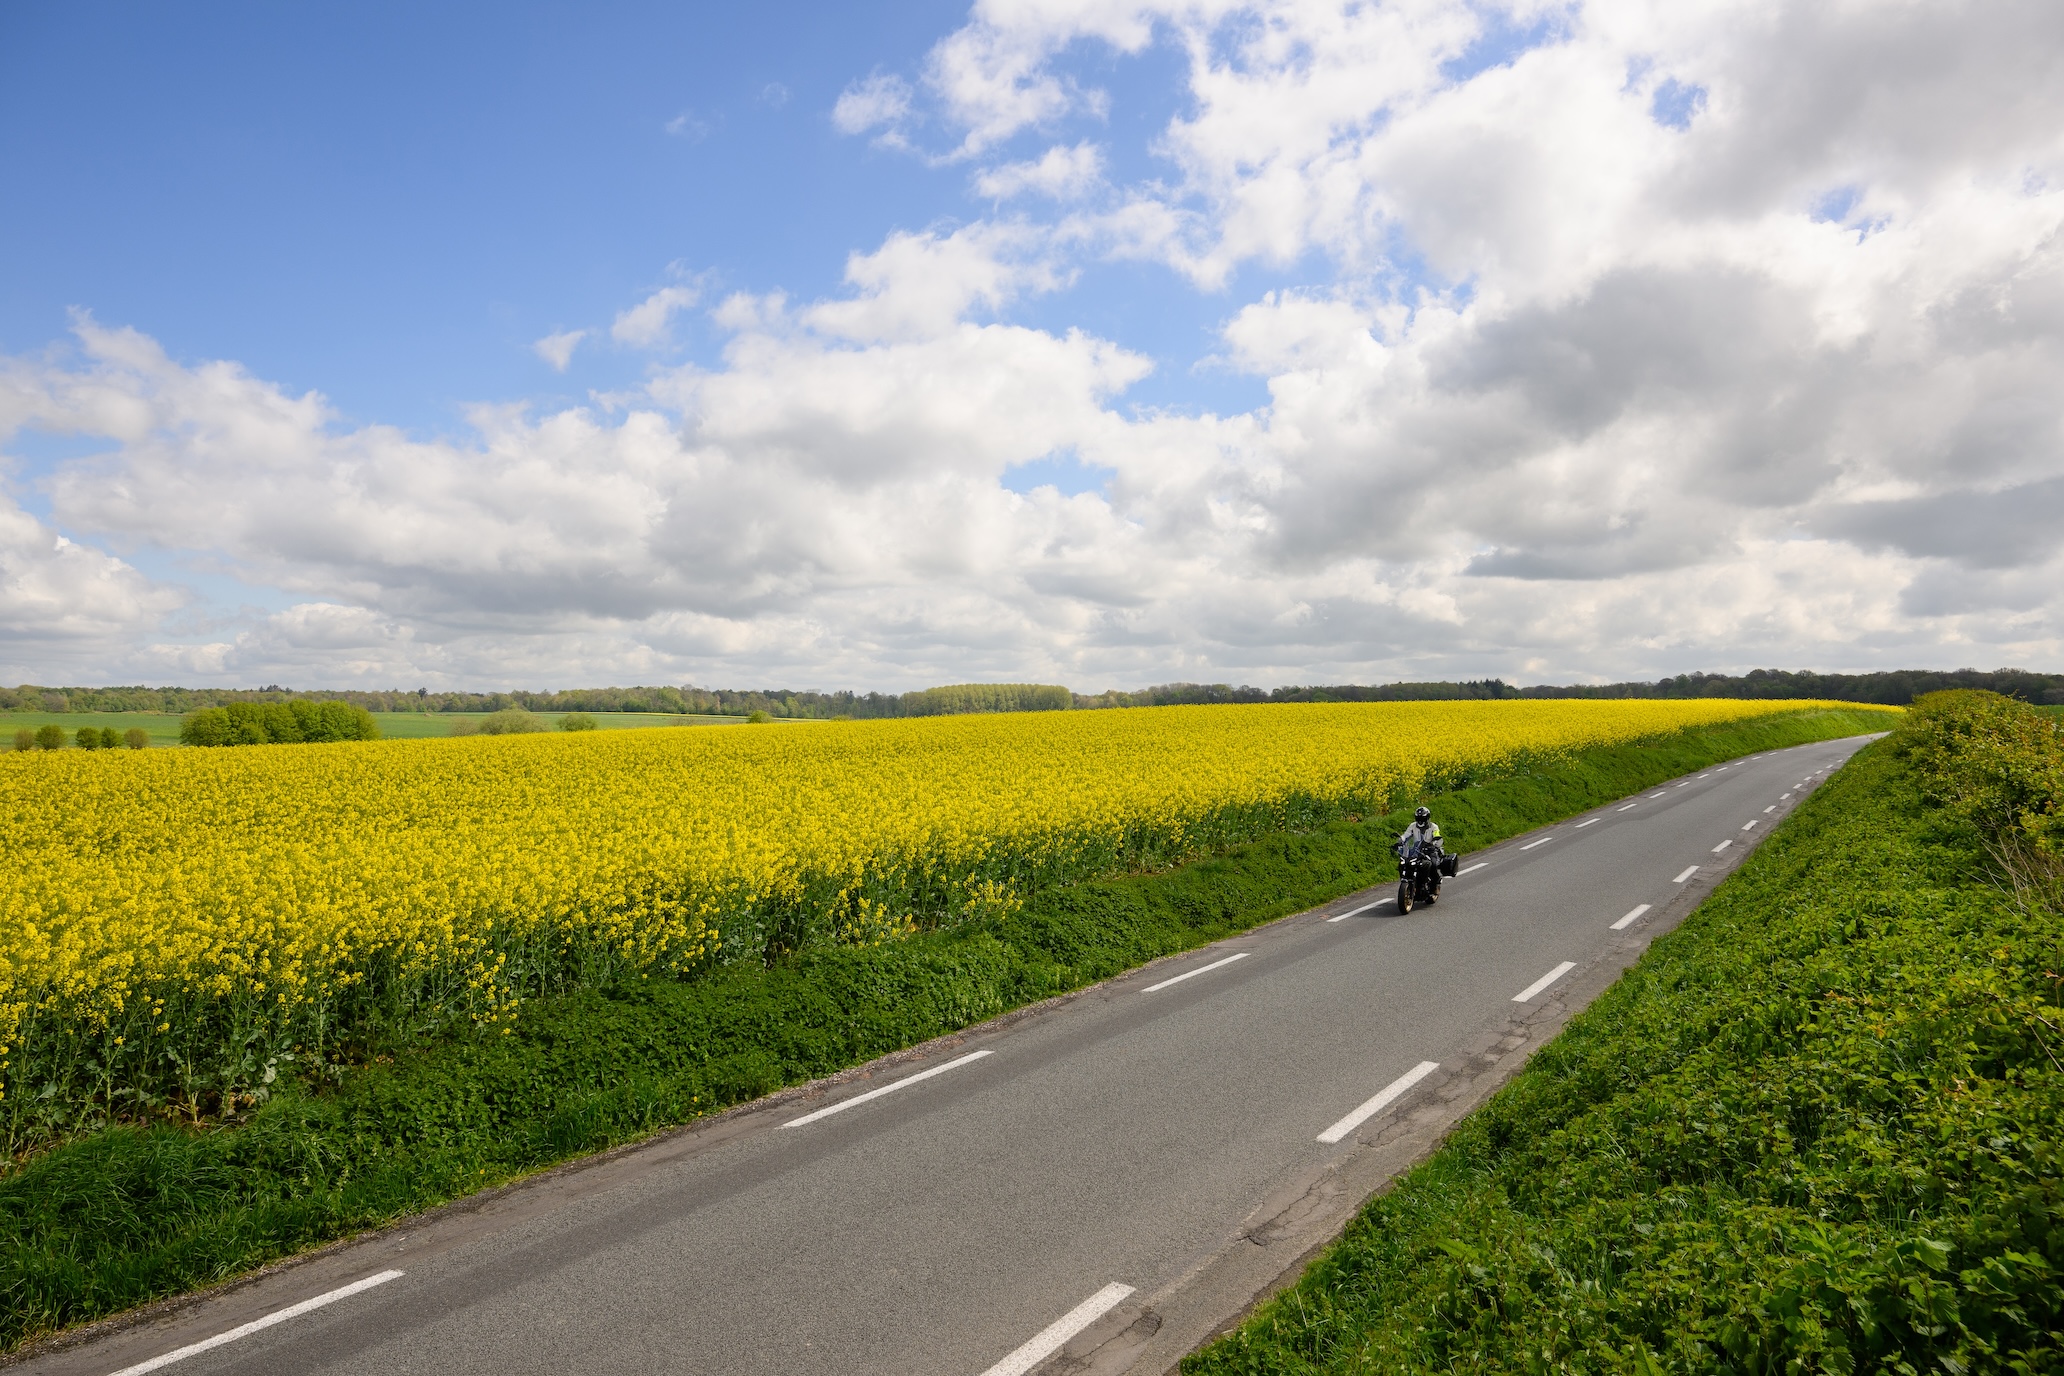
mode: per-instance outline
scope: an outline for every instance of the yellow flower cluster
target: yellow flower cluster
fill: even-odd
[[[1500,773],[1577,750],[1804,705],[1700,700],[1273,705],[1034,713],[893,721],[195,750],[0,756],[0,1064],[39,1028],[178,1041],[181,1019],[207,1018],[281,1048],[332,1032],[355,1000],[394,999],[487,1022],[506,1019],[520,995],[605,972],[662,972],[833,941],[877,941],[962,916],[1007,914],[1027,892],[1119,867],[1151,866],[1256,833],[1401,801],[1421,789]]]

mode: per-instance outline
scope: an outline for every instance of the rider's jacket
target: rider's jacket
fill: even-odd
[[[1399,836],[1399,843],[1405,855],[1416,855],[1423,846],[1431,845],[1437,848],[1440,842],[1441,834],[1437,823],[1430,821],[1423,825],[1414,822]]]

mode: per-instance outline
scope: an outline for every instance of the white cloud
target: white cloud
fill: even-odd
[[[835,128],[848,135],[860,134],[879,127],[896,125],[906,116],[910,108],[912,93],[907,81],[891,74],[877,73],[848,87],[835,103],[832,118]]]
[[[693,306],[700,297],[697,287],[676,285],[659,289],[638,304],[619,313],[612,324],[611,337],[617,342],[638,348],[656,348],[668,342],[671,319],[676,312]]]
[[[1103,160],[1101,150],[1093,143],[1083,142],[1072,146],[1054,145],[1037,160],[1005,164],[980,170],[973,180],[978,194],[998,200],[1009,199],[1030,191],[1058,200],[1076,199],[1096,186],[1102,179]]]
[[[562,373],[566,371],[576,348],[587,335],[587,330],[571,330],[551,333],[535,341],[532,346],[533,352],[556,371]]]
[[[1505,11],[1434,1],[1093,6],[1069,0],[986,0],[925,62],[923,94],[882,73],[847,89],[833,118],[846,133],[942,127],[980,195],[1081,197],[1131,161],[1069,128],[1036,157],[1030,131],[1098,118],[1125,98],[1082,86],[1080,54],[1166,44],[1187,67],[1179,110],[1140,152],[1164,175],[1103,189],[1092,206],[889,233],[847,259],[844,291],[820,301],[740,292],[711,312],[728,339],[719,361],[661,370],[611,412],[484,409],[461,440],[344,426],[318,395],[292,396],[228,363],[175,364],[142,335],[80,323],[78,353],[0,365],[0,434],[21,426],[110,437],[112,456],[55,466],[49,523],[15,512],[28,577],[128,590],[141,618],[81,633],[80,645],[147,644],[178,593],[91,549],[61,573],[56,532],[210,561],[293,604],[147,651],[202,675],[492,683],[657,678],[895,687],[979,676],[1054,678],[1084,687],[1193,677],[1271,682],[1491,674],[1561,679],[1775,663],[1827,667],[2064,661],[2064,79],[2064,10],[2030,2],[1945,14],[1909,4],[1600,4]],[[1268,404],[1223,415],[1135,406],[1131,390],[1165,361],[1066,321],[1113,318],[1066,293],[1099,257],[1167,267],[1224,303],[1213,366],[1261,379]],[[1063,453],[1115,474],[1102,494],[1009,493],[1006,469]],[[617,342],[656,347],[695,289],[670,285],[616,318]],[[1543,41],[1482,66],[1477,44],[1546,16]],[[11,632],[54,644],[64,630],[48,595]],[[1304,288],[1257,293],[1249,273],[1292,265]]]

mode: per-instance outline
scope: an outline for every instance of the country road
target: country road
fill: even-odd
[[[1764,754],[1670,783],[1466,857],[1437,906],[1397,915],[1387,887],[1341,900],[919,1049],[467,1203],[126,1327],[117,1323],[18,1366],[27,1373],[436,1373],[744,1373],[992,1376],[1033,1371],[1162,1372],[1321,1247],[1366,1196],[1415,1158],[1694,905],[1865,737]]]

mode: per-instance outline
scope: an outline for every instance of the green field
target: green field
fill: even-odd
[[[11,748],[15,731],[26,728],[32,731],[50,722],[64,729],[68,747],[79,727],[112,728],[119,734],[139,726],[150,734],[152,747],[178,746],[181,717],[175,714],[139,712],[108,713],[0,712],[0,749]],[[374,713],[384,739],[407,739],[448,736],[456,720],[482,720],[487,713]],[[601,730],[686,726],[736,725],[744,718],[652,713],[591,713]],[[539,713],[543,719],[555,726],[563,713]]]

